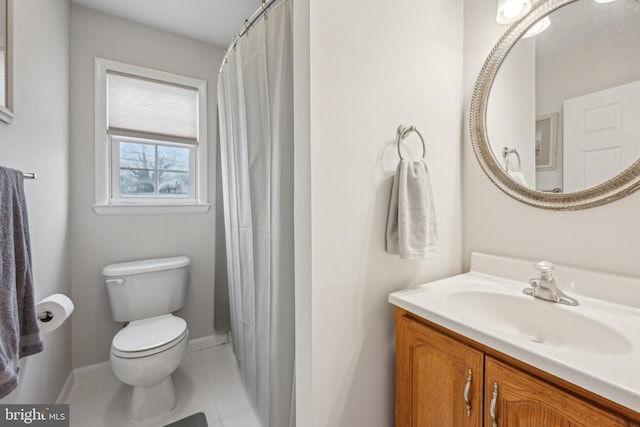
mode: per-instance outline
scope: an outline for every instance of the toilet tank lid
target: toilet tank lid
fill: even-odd
[[[141,260],[112,264],[105,266],[102,271],[103,276],[109,277],[129,275],[145,273],[172,269],[185,267],[190,264],[190,259],[185,256],[179,256],[173,257]]]

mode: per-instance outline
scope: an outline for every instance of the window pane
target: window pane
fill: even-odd
[[[163,170],[179,171],[188,172],[189,170],[191,149],[182,147],[164,146],[158,146],[158,169]]]
[[[114,136],[114,155],[118,156],[119,166],[119,196],[126,198],[142,197],[185,198],[192,197],[190,184],[192,177],[191,167],[196,148],[188,145],[168,145],[149,140],[133,140]]]
[[[152,196],[156,195],[155,189],[156,175],[155,173],[147,170],[131,169],[120,169],[120,191],[123,196]]]
[[[189,172],[175,172],[159,171],[159,195],[164,196],[189,196]]]
[[[155,145],[123,142],[119,144],[120,146],[120,168],[145,169],[155,169]]]

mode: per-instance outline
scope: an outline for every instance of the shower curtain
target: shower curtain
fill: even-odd
[[[223,66],[218,78],[218,99],[222,179],[232,337],[234,349],[248,392],[254,398],[263,425],[270,427],[295,426],[293,395],[294,367],[294,294],[293,199],[293,114],[291,0],[281,0],[269,8],[265,15],[237,43],[229,53],[227,64]]]

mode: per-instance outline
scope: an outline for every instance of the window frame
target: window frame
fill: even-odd
[[[95,203],[93,207],[96,213],[100,215],[149,214],[204,213],[209,210],[207,187],[207,150],[208,146],[207,131],[207,82],[202,80],[129,64],[95,57]],[[113,139],[136,139],[162,145],[172,144],[151,134],[143,138],[138,135],[134,137],[127,135],[107,132],[108,123],[107,88],[107,75],[109,71],[190,87],[198,90],[198,143],[193,145],[194,158],[191,162],[193,169],[189,171],[193,176],[194,190],[193,197],[114,197],[113,184],[113,175],[117,169],[119,175],[119,166],[112,163],[114,143]]]

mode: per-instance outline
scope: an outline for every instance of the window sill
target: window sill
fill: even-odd
[[[126,204],[97,204],[93,206],[95,212],[99,215],[148,215],[171,214],[198,214],[208,212],[211,206],[210,204],[157,204],[153,205],[149,204],[142,205]]]

